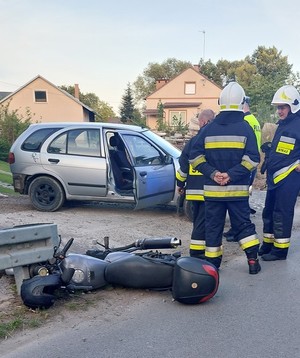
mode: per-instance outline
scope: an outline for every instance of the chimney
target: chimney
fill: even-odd
[[[167,79],[158,79],[160,80],[156,80],[156,90],[157,90],[166,84],[168,81]]]
[[[80,94],[79,90],[79,86],[80,85],[76,84],[74,86],[74,97],[78,99],[79,101],[79,92]]]
[[[193,65],[193,67],[196,71],[200,73],[200,66],[198,65]]]

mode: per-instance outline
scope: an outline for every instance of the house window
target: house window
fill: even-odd
[[[192,95],[196,93],[196,83],[194,82],[186,82],[185,85],[185,94],[190,95]]]
[[[46,91],[35,91],[35,102],[47,102],[47,96]]]

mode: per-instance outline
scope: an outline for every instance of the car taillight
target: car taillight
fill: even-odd
[[[13,152],[9,152],[8,158],[8,162],[9,164],[13,164],[15,161],[15,157]]]

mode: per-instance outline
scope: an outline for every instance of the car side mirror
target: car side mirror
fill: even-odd
[[[173,160],[172,156],[168,155],[167,154],[164,158],[164,164],[168,165],[169,164],[173,164]]]

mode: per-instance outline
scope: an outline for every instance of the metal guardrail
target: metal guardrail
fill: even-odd
[[[14,273],[18,294],[20,294],[21,285],[24,279],[29,278],[29,270],[28,265],[39,262],[43,262],[51,258],[53,255],[55,247],[59,246],[59,237],[56,224],[40,223],[42,224],[33,224],[17,226],[10,228],[4,228],[0,229],[0,270],[3,270],[12,268]]]

